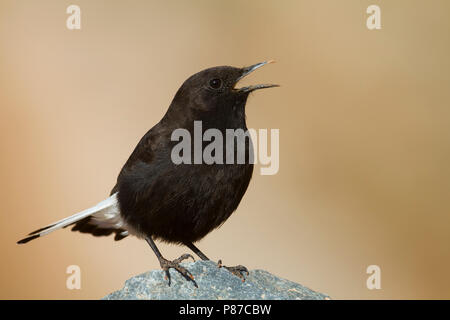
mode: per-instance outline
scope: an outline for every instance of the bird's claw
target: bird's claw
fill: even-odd
[[[190,254],[184,254],[178,258],[172,261],[175,263],[179,263],[182,262],[182,261],[187,259],[190,258],[195,262],[195,258]]]
[[[191,281],[192,281],[195,287],[198,288],[198,286],[195,280],[194,281],[194,276],[185,268],[180,265],[181,262],[186,259],[191,258],[195,261],[194,257],[192,255],[188,254],[183,254],[183,255],[176,259],[172,261],[170,261],[162,257],[159,259],[162,270],[165,272],[165,280],[168,280],[168,284],[170,287],[171,283],[171,278],[170,274],[169,269],[172,268],[179,272],[186,280]]]
[[[240,265],[230,267],[226,266],[223,265],[221,260],[219,260],[218,263],[218,267],[220,268],[224,267],[225,268],[234,275],[238,277],[243,281],[241,282],[245,282],[244,272],[245,273],[246,273],[248,277],[249,273],[248,269],[244,266]]]

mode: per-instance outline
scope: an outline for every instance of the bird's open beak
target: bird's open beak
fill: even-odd
[[[273,63],[276,61],[272,60],[271,60],[259,63],[246,67],[242,68],[243,71],[241,76],[237,79],[236,84],[243,78],[257,69],[267,64]],[[255,90],[266,88],[277,87],[279,87],[279,85],[273,84],[256,84],[258,85],[253,85],[235,89],[241,92],[251,92]]]

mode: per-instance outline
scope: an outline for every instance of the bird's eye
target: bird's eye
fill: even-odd
[[[213,79],[209,81],[209,86],[214,89],[218,89],[222,86],[222,82],[221,79],[216,79],[218,78],[214,79]]]

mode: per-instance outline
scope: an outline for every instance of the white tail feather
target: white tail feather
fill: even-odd
[[[18,242],[21,243],[25,243],[37,237],[41,237],[61,228],[65,227],[83,219],[94,214],[101,213],[100,216],[104,215],[107,216],[118,216],[119,211],[118,207],[117,192],[108,198],[100,202],[96,205],[88,209],[84,210],[80,212],[58,221],[34,232],[30,234],[30,236]]]

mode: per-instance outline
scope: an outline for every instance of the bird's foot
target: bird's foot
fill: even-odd
[[[244,273],[246,273],[248,277],[249,273],[248,269],[244,266],[241,265],[229,267],[223,265],[221,260],[218,261],[218,266],[219,268],[223,267],[227,269],[230,272],[241,279],[243,283],[245,280]]]
[[[161,267],[165,273],[165,279],[168,280],[168,284],[170,287],[171,283],[171,278],[170,274],[169,269],[172,268],[179,272],[186,280],[191,281],[193,282],[194,286],[198,288],[198,286],[195,280],[194,281],[194,276],[185,268],[180,265],[181,262],[186,259],[191,258],[195,261],[194,257],[192,255],[188,254],[183,254],[183,255],[176,259],[172,261],[170,261],[162,257],[159,260]]]

